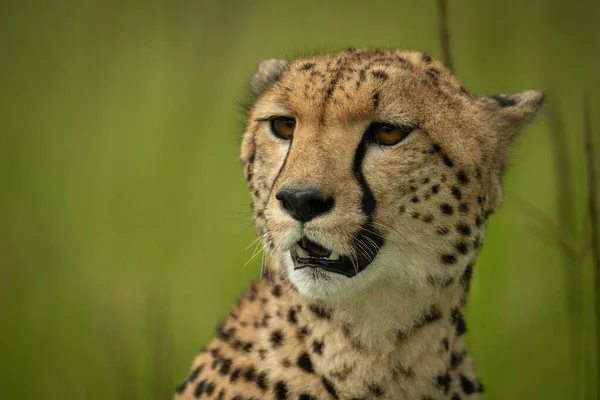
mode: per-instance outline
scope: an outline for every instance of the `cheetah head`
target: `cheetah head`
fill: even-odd
[[[501,182],[507,150],[521,128],[536,115],[543,101],[543,93],[536,91],[526,91],[518,94],[472,97],[441,63],[420,52],[352,49],[344,52],[293,61],[267,60],[260,64],[251,82],[255,100],[250,110],[242,145],[241,157],[251,194],[256,226],[264,246],[278,267],[300,294],[313,298],[342,298],[367,289],[376,281],[396,282],[413,285],[435,282],[453,282],[469,271],[482,240],[488,216],[500,205],[502,198]]]

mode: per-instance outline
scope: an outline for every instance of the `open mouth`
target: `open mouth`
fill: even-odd
[[[353,277],[366,268],[372,261],[376,255],[383,241],[377,242],[377,248],[372,251],[369,258],[361,251],[354,257],[345,256],[324,247],[304,237],[291,248],[291,256],[294,263],[294,270],[306,268],[320,268],[332,272],[341,274],[348,277]]]

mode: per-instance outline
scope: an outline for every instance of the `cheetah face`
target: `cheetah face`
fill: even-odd
[[[534,116],[542,101],[541,92],[530,91],[519,94],[472,98],[441,64],[423,53],[387,51],[351,51],[295,61],[267,60],[261,64],[253,80],[253,89],[257,98],[250,112],[242,145],[242,160],[251,192],[257,230],[269,254],[301,295],[314,298],[343,298],[367,289],[377,281],[397,282],[399,287],[451,283],[468,271],[482,240],[487,218],[501,203],[501,179],[506,149],[520,127]]]

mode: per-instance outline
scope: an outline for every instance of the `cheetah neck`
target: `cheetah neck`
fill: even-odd
[[[465,323],[462,315],[465,289],[460,283],[425,290],[409,285],[400,285],[384,282],[376,285],[370,290],[355,297],[343,300],[313,301],[300,296],[283,276],[268,283],[271,294],[276,294],[274,302],[269,302],[267,314],[280,322],[273,321],[272,325],[291,327],[299,343],[313,352],[312,362],[322,373],[337,382],[339,391],[354,392],[354,383],[347,379],[353,374],[372,383],[376,391],[378,386],[395,387],[404,394],[395,398],[415,398],[428,390],[432,384],[444,393],[451,391],[454,377],[469,376],[468,382],[473,382],[473,392],[477,387],[471,361],[466,352],[462,339],[465,329]]]

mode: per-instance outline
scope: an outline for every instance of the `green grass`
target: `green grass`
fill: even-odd
[[[417,48],[439,56],[435,2],[386,1],[354,2],[214,1],[210,2],[154,1],[105,2],[60,0],[55,2],[8,2],[0,6],[0,301],[1,385],[4,399],[166,399],[185,374],[196,351],[211,337],[214,327],[259,270],[259,261],[242,268],[253,250],[242,251],[255,237],[249,213],[249,201],[237,156],[243,120],[238,103],[244,100],[249,78],[260,59],[298,55],[315,50],[370,46]],[[511,158],[504,206],[493,218],[476,271],[468,311],[468,342],[487,390],[486,399],[572,399],[582,386],[581,358],[572,354],[570,320],[575,310],[567,304],[566,275],[560,250],[531,233],[529,215],[517,204],[521,198],[556,216],[554,167],[547,118],[543,117],[523,135]],[[449,12],[455,70],[467,88],[476,93],[513,92],[533,88],[546,89],[551,100],[560,102],[570,140],[575,179],[576,227],[584,220],[585,186],[581,139],[581,91],[590,92],[596,138],[600,129],[600,58],[599,2],[533,1],[482,2],[473,0],[449,2]],[[591,339],[591,272],[589,263],[580,267],[583,284],[578,291],[588,334]]]

